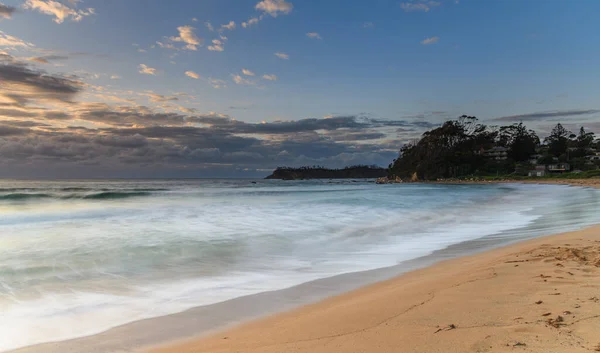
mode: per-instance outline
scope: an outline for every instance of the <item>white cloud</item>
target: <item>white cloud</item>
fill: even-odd
[[[247,76],[255,76],[255,73],[247,69],[242,69],[242,73]]]
[[[230,21],[228,24],[224,25],[221,26],[221,29],[234,30],[236,27],[236,23],[234,21]]]
[[[139,73],[144,74],[151,75],[155,75],[157,74],[157,70],[154,68],[148,67],[148,66],[144,64],[140,64],[138,67],[139,69]]]
[[[440,6],[442,4],[438,1],[418,0],[414,0],[416,1],[409,2],[405,2],[401,3],[400,7],[406,12],[411,12],[418,11],[427,12],[431,10],[432,8]]]
[[[238,85],[255,85],[255,82],[252,81],[244,78],[240,75],[236,74],[232,74],[232,80]]]
[[[212,51],[216,51],[220,52],[224,51],[223,41],[218,39],[213,39],[212,41],[212,45],[208,46],[208,50]]]
[[[193,71],[186,71],[185,74],[187,76],[194,79],[200,79],[200,75],[199,75]]]
[[[18,38],[4,33],[4,32],[0,31],[0,47],[33,47],[34,45],[30,43],[24,41]]]
[[[317,39],[321,40],[322,38],[319,33],[315,32],[310,32],[306,34],[306,36],[312,39]]]
[[[87,16],[96,14],[93,8],[88,8],[85,10],[79,10],[68,6],[60,2],[52,0],[26,0],[23,6],[26,9],[36,10],[41,13],[55,17],[53,21],[59,24],[70,18],[73,21],[78,22]]]
[[[271,81],[275,81],[279,78],[276,75],[272,74],[264,74],[262,77],[263,79]]]
[[[191,26],[188,25],[184,26],[177,27],[179,33],[179,37],[170,37],[171,40],[177,42],[182,42],[186,44],[184,49],[196,51],[197,50],[197,46],[202,45],[203,39],[198,37],[194,32],[195,28]]]
[[[194,22],[198,22],[198,19],[194,17],[193,19],[192,17],[192,21]]]
[[[156,44],[160,47],[166,49],[176,49],[174,45],[170,43],[168,43],[157,41]]]
[[[115,80],[121,79],[121,76],[117,75],[111,75],[110,79]]]
[[[284,0],[263,0],[256,4],[255,8],[276,18],[279,14],[289,14],[293,8],[293,4]]]
[[[213,25],[209,22],[207,22],[209,21],[205,22],[205,25],[208,30],[212,32],[214,31],[214,29]]]
[[[437,43],[439,41],[439,37],[435,36],[434,37],[426,38],[425,40],[421,41],[421,44],[425,45],[429,45]]]
[[[363,24],[363,28],[372,28],[374,27],[374,23],[370,22],[366,22]]]
[[[140,48],[139,49],[138,47],[137,52],[144,53],[148,52],[147,51],[147,50]]]
[[[226,88],[227,86],[225,81],[218,79],[209,78],[209,82],[212,86],[213,88],[217,89]]]
[[[280,58],[281,59],[287,60],[289,59],[289,55],[284,53],[278,52],[274,54],[276,56]]]
[[[262,18],[264,16],[262,16],[258,17],[250,18],[247,22],[243,22],[242,25],[242,27],[246,28],[252,25],[254,25],[258,23]]]

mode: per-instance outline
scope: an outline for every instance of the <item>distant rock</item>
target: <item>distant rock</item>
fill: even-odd
[[[298,180],[311,179],[367,179],[365,178],[373,179],[387,176],[387,169],[374,166],[352,166],[341,169],[331,169],[320,167],[304,167],[296,168],[280,167],[274,170],[272,174],[266,177],[266,179]]]

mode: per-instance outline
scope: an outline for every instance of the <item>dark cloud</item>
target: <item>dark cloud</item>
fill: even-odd
[[[557,118],[574,116],[587,115],[593,114],[600,113],[600,110],[562,110],[564,111],[559,111],[539,112],[527,114],[509,116],[499,117],[491,120],[498,121],[508,121],[512,122],[525,121],[532,121],[547,120]]]
[[[2,18],[9,19],[13,16],[12,15],[18,10],[15,7],[9,6],[2,3],[0,3],[0,21]]]
[[[5,125],[17,127],[50,127],[50,125],[38,122],[26,120],[5,120],[0,123],[3,125]]]
[[[26,65],[11,58],[4,58],[0,60],[0,88],[4,97],[9,97],[14,101],[22,103],[32,99],[39,100],[46,100],[66,102],[70,102],[74,97],[78,93],[83,89],[83,83],[71,78],[64,77],[60,75],[50,74],[43,71],[31,68]]]
[[[1,125],[0,126],[0,137],[5,136],[24,135],[28,133],[29,129],[10,126],[3,124]]]

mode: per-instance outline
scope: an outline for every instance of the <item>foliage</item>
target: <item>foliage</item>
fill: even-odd
[[[430,180],[456,178],[509,175],[513,178],[526,176],[534,166],[531,162],[534,156],[533,162],[545,165],[558,161],[571,163],[579,170],[596,169],[595,164],[590,162],[588,157],[600,142],[594,140],[594,134],[581,128],[578,135],[572,134],[561,125],[557,124],[542,145],[536,132],[527,128],[522,122],[497,128],[481,124],[476,117],[463,115],[457,119],[447,121],[439,127],[424,133],[420,139],[402,146],[398,158],[393,161],[388,168],[388,176],[409,179],[415,174],[421,180]]]

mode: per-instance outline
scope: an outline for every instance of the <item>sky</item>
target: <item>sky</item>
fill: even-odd
[[[0,0],[0,97],[0,178],[88,178],[263,177],[278,166],[320,165],[337,168],[356,164],[387,165],[396,157],[401,146],[445,121],[464,114],[475,116],[488,125],[506,125],[521,121],[544,137],[558,121],[575,132],[581,126],[600,134],[600,34],[600,1],[590,0],[193,0]]]

